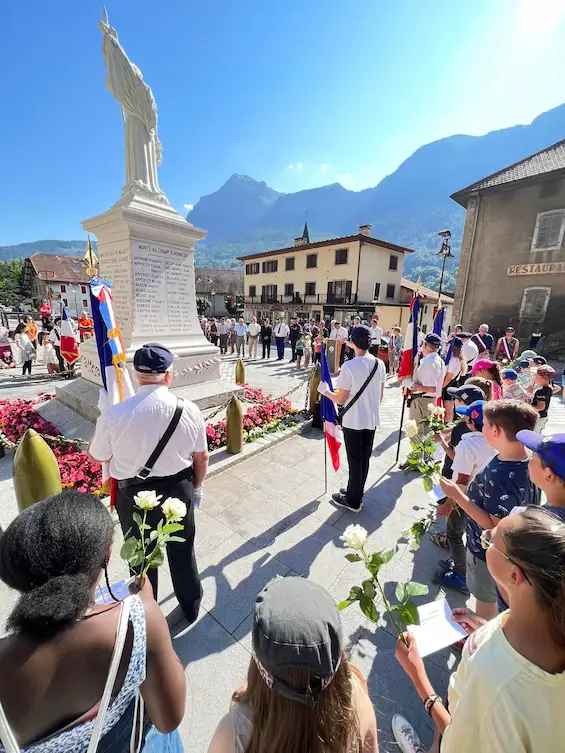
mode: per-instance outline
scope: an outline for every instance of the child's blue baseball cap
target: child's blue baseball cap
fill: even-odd
[[[483,426],[483,409],[486,404],[486,400],[479,400],[467,405],[458,406],[456,409],[457,414],[465,416],[474,422],[474,424],[480,428]]]
[[[522,430],[516,433],[517,439],[526,447],[539,455],[546,466],[547,466],[560,478],[565,481],[565,433],[561,433],[545,436],[540,433],[528,430]]]
[[[508,368],[510,369],[504,369],[502,372],[502,377],[509,380],[517,380],[518,376],[518,374],[514,369]]]

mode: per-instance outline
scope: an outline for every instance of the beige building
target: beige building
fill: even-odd
[[[302,237],[295,239],[294,246],[240,257],[244,265],[244,297],[246,315],[272,319],[282,314],[288,319],[293,316],[303,319],[322,319],[335,318],[348,322],[355,313],[367,320],[377,307],[380,311],[389,307],[400,308],[402,294],[401,290],[404,255],[413,250],[371,237],[371,225],[361,225],[356,235],[310,243],[306,225]]]
[[[563,244],[565,232],[565,141],[561,141],[456,193],[451,197],[467,210],[454,303],[454,317],[463,323],[465,328],[475,331],[482,322],[488,323],[494,335],[500,335],[508,325],[514,326],[523,348],[527,348],[533,330],[542,330],[541,351],[552,357],[565,352],[565,252]]]

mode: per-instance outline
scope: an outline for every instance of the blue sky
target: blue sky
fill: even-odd
[[[142,71],[158,102],[160,135],[164,150],[159,182],[177,210],[216,190],[234,172],[247,174],[282,191],[295,191],[337,181],[354,190],[374,185],[424,143],[456,133],[479,134],[513,124],[530,122],[537,114],[565,102],[565,0],[474,0],[473,4],[445,0],[236,0],[106,0],[110,19],[131,59]],[[104,211],[119,197],[123,181],[123,131],[118,105],[106,90],[98,20],[102,14],[99,0],[15,0],[4,4],[0,37],[1,149],[0,212],[0,245],[50,238],[83,238],[80,220]]]

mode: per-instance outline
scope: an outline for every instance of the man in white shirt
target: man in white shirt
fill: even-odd
[[[360,512],[363,506],[362,498],[367,477],[375,432],[380,424],[380,404],[383,398],[386,375],[384,363],[368,353],[371,339],[370,329],[366,326],[362,325],[354,328],[349,341],[356,355],[342,366],[337,384],[337,391],[332,393],[324,382],[320,384],[319,391],[339,406],[344,406],[342,424],[344,438],[349,467],[348,486],[331,496],[335,504],[353,512]]]
[[[126,533],[132,526],[137,534],[133,519],[135,508],[134,496],[143,491],[152,491],[162,496],[161,503],[168,498],[179,498],[186,506],[187,512],[182,521],[183,529],[179,534],[185,542],[172,542],[166,547],[172,581],[178,601],[189,623],[194,622],[198,615],[202,591],[194,551],[195,526],[194,517],[194,505],[199,506],[203,497],[203,483],[208,465],[207,441],[204,421],[198,408],[191,402],[179,400],[168,390],[173,380],[173,353],[159,343],[150,343],[135,351],[133,364],[139,387],[136,395],[107,409],[98,419],[89,449],[90,455],[99,462],[109,462],[110,475],[119,482],[116,508],[122,529]],[[163,517],[161,506],[149,510],[147,523],[154,529]],[[148,575],[156,600],[158,583],[157,568],[150,568]],[[168,432],[170,437],[156,458],[156,451]]]
[[[288,326],[285,322],[283,317],[279,317],[279,322],[275,325],[274,330],[275,339],[277,350],[277,360],[280,361],[284,358],[285,341],[288,336],[290,331]]]
[[[372,316],[370,329],[371,337],[371,342],[369,352],[376,357],[378,357],[379,349],[382,339],[383,335],[383,331],[379,324],[379,318],[376,313]]]
[[[334,320],[332,323],[332,328],[330,334],[330,339],[341,340],[340,356],[339,361],[341,366],[345,360],[346,352],[346,344],[348,337],[348,333],[346,328],[342,326],[340,321]]]
[[[409,417],[418,423],[428,415],[428,405],[435,402],[436,398],[441,396],[441,391],[446,370],[446,365],[438,353],[441,343],[440,337],[432,332],[426,336],[422,346],[422,356],[418,357],[417,367],[414,372],[414,383],[410,386]]]
[[[238,322],[235,326],[236,345],[237,353],[238,357],[241,356],[245,357],[245,342],[248,329],[242,317],[240,317]]]
[[[222,317],[218,325],[220,352],[222,354],[227,354],[227,350],[229,327],[229,321],[230,320],[226,321],[225,317]]]
[[[251,324],[248,327],[249,340],[248,343],[248,352],[250,358],[257,358],[257,349],[258,337],[261,330],[260,326],[257,322],[257,318],[253,315]]]

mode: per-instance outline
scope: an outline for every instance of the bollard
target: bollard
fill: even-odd
[[[228,453],[235,454],[242,452],[243,442],[243,424],[242,420],[243,416],[241,403],[238,398],[234,395],[228,405],[226,415],[226,448]]]
[[[235,380],[236,384],[245,384],[245,367],[242,360],[240,358],[236,364],[235,371]]]
[[[35,503],[61,492],[61,480],[59,468],[54,453],[44,439],[34,430],[30,428],[24,434],[16,450],[13,465],[13,481],[17,505],[20,512]]]

